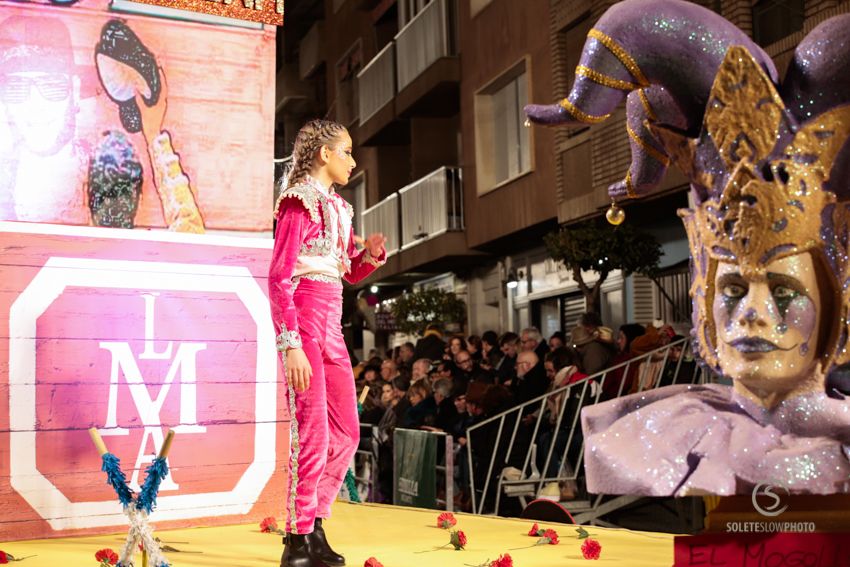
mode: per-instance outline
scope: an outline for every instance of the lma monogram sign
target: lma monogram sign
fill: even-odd
[[[30,272],[8,308],[9,485],[13,494],[3,494],[3,472],[0,468],[0,508],[15,509],[14,496],[24,501],[32,522],[39,520],[54,532],[120,525],[125,521],[120,507],[100,471],[99,457],[88,439],[87,427],[97,427],[111,451],[119,457],[133,489],[138,490],[139,478],[160,448],[168,428],[177,433],[169,458],[170,474],[163,483],[157,503],[156,521],[163,522],[238,515],[243,518],[267,504],[272,508],[280,502],[269,484],[276,472],[278,421],[277,355],[264,278],[256,276],[266,270],[269,250],[265,245],[236,253],[229,247],[130,242],[134,249],[158,248],[159,260],[115,259],[101,253],[79,258],[57,249],[36,268],[18,266],[18,271]],[[10,539],[6,527],[0,518],[0,539]],[[104,239],[105,249],[118,250],[117,242]],[[222,252],[233,265],[222,265]],[[0,230],[0,240],[11,238]],[[175,261],[160,261],[170,254]]]

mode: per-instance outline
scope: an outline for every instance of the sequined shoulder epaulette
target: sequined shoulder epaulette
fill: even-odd
[[[309,213],[312,221],[318,223],[322,222],[319,210],[320,200],[321,195],[316,189],[307,184],[299,184],[288,188],[280,195],[280,200],[289,197],[296,198],[302,203]]]

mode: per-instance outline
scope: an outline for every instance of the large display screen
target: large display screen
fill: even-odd
[[[273,127],[275,72],[274,27],[258,25],[250,28],[128,12],[131,3],[106,0],[80,0],[76,2],[0,2],[0,220],[128,228],[166,228],[182,232],[270,230],[273,186]]]

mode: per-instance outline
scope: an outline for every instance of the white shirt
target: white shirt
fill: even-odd
[[[316,250],[322,248],[322,243],[313,238],[303,246],[297,259],[292,278],[299,278],[307,275],[332,278],[340,278],[349,271],[350,262],[348,256],[348,247],[351,231],[351,218],[342,198],[337,195],[331,188],[326,187],[313,177],[308,175],[305,179],[305,183],[309,185],[325,197],[320,200],[324,214],[323,222],[324,226],[323,232],[325,237],[329,242],[329,246],[325,244],[323,252],[316,255]]]

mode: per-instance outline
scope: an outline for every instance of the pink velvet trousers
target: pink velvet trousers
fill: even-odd
[[[341,323],[342,285],[303,279],[299,283],[293,298],[298,315],[298,323],[304,351],[313,370],[309,388],[305,392],[297,393],[289,385],[287,395],[291,418],[291,436],[289,485],[286,532],[304,534],[312,533],[315,517],[326,518],[330,516],[331,506],[338,493],[359,442],[359,421],[353,372],[343,337]]]

